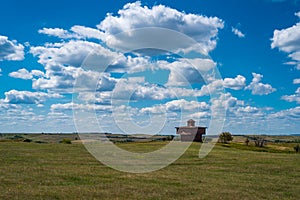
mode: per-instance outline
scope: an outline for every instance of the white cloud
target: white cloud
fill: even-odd
[[[299,106],[297,107],[284,110],[271,114],[271,117],[275,118],[286,119],[286,118],[290,119],[294,119],[299,120],[300,116],[300,108]]]
[[[231,93],[228,92],[223,94],[217,99],[211,99],[212,104],[212,108],[216,109],[216,112],[218,109],[216,108],[223,107],[227,110],[233,108],[235,110],[236,106],[244,105],[244,102],[239,100],[235,97],[232,96]]]
[[[44,72],[43,72],[39,70],[31,70],[31,73],[33,77],[41,77],[45,76]]]
[[[14,104],[40,104],[45,101],[49,98],[62,98],[62,96],[58,94],[52,94],[41,92],[20,91],[14,90],[10,90],[9,92],[5,92],[5,97],[4,102]]]
[[[294,79],[293,82],[293,84],[300,84],[300,79]]]
[[[11,104],[6,102],[2,99],[0,99],[0,109],[1,111],[5,110],[10,111],[13,109],[18,109],[21,107],[19,105]]]
[[[213,69],[216,65],[216,63],[210,59],[206,59],[196,58],[194,59],[179,59],[175,61],[170,63],[165,61],[162,61],[158,62],[158,67],[162,69],[166,69],[170,71],[170,72],[166,86],[188,86],[192,84],[197,83],[203,84],[204,80],[205,76],[209,70]]]
[[[296,16],[300,18],[300,11],[298,12],[296,12],[295,15]]]
[[[291,27],[285,29],[279,30],[274,30],[272,41],[271,45],[272,49],[277,48],[282,51],[288,53],[290,58],[294,61],[296,66],[300,71],[300,22],[297,23]],[[299,12],[296,14],[298,17]]]
[[[252,82],[244,89],[251,90],[253,95],[267,95],[277,90],[274,88],[269,84],[265,84],[261,83],[261,81],[263,77],[263,75],[254,73],[252,73],[253,77]]]
[[[38,32],[41,34],[45,34],[49,36],[52,36],[57,37],[63,39],[82,39],[91,38],[95,39],[104,40],[104,33],[100,31],[97,29],[92,28],[83,26],[76,25],[70,28],[71,31],[64,30],[66,29],[56,28],[44,28],[39,30]]]
[[[298,51],[300,47],[299,43],[300,39],[300,23],[298,23],[294,25],[293,26],[286,29],[278,30],[274,30],[271,47],[273,48],[277,48],[276,47],[285,52],[290,53],[296,51]]]
[[[116,66],[116,63],[112,63],[115,59],[122,60],[126,63],[127,58],[123,55],[109,50],[96,43],[85,41],[75,41],[71,40],[71,41],[36,47],[31,47],[31,53],[34,55],[39,57],[39,62],[44,65],[46,71],[45,76],[33,80],[33,89],[44,89],[68,92],[71,93],[76,79],[79,86],[81,83],[83,88],[90,89],[95,88],[94,84],[97,83],[97,79],[101,77],[99,71],[103,71],[108,65],[112,64],[113,65],[106,70],[115,71],[125,71],[127,66]],[[37,75],[38,71],[31,71],[32,75]],[[81,66],[87,69],[84,69],[79,66]],[[84,60],[88,57],[88,60]]]
[[[289,102],[298,102],[296,103],[300,104],[300,95],[298,94],[295,94],[291,95],[285,95],[280,98],[282,99]]]
[[[86,41],[74,41],[72,40],[68,42],[56,44],[56,46],[51,46],[49,47],[45,46],[31,47],[30,52],[35,56],[39,56],[39,62],[44,65],[49,64],[56,64],[69,65],[73,66],[78,67],[82,65],[84,60],[89,56],[89,63],[88,63],[90,67],[94,67],[94,71],[95,70],[105,67],[109,64],[115,59],[123,55],[111,51],[98,44],[92,42]]]
[[[141,83],[131,82],[126,79],[121,79],[117,84],[114,90],[113,91],[113,99],[121,99],[142,100],[161,100],[169,98],[175,98],[176,94],[172,91],[165,87],[157,84],[145,83]],[[125,89],[128,92],[124,92]]]
[[[31,70],[31,71],[30,73],[27,69],[23,68],[21,69],[17,70],[19,71],[9,73],[9,76],[14,78],[18,78],[28,80],[33,78],[34,77],[43,77],[44,75],[44,73],[42,71],[38,70]]]
[[[45,68],[45,75],[33,80],[33,89],[44,89],[60,91],[70,90],[75,81],[84,70],[79,68],[87,57],[89,63],[85,63],[91,70],[100,71],[106,67],[106,72],[121,72],[133,73],[143,71],[147,69],[166,69],[166,66],[162,67],[158,64],[154,64],[146,57],[139,57],[126,56],[120,53],[114,52],[105,47],[95,43],[87,41],[81,41],[81,39],[94,38],[101,40],[107,44],[115,40],[113,34],[137,28],[150,27],[154,26],[164,28],[168,28],[191,36],[199,42],[205,49],[210,50],[214,49],[219,29],[223,28],[223,21],[216,17],[209,17],[181,12],[162,5],[156,6],[150,8],[142,6],[140,2],[126,4],[118,13],[118,17],[110,14],[97,26],[100,29],[95,29],[77,25],[72,27],[69,31],[58,28],[44,28],[38,31],[40,33],[58,37],[62,39],[71,39],[64,42],[51,44],[47,43],[43,46],[31,47],[30,52],[39,58],[39,63],[43,64]],[[176,76],[175,71],[185,75],[189,83],[203,82],[202,78],[196,70],[211,70],[216,65],[211,59],[192,59],[184,63],[180,58],[176,62],[168,64],[170,72],[168,84],[175,86],[181,85],[182,80],[178,80],[180,76]],[[135,93],[135,98],[150,98],[150,93],[159,92],[151,98],[153,99],[161,99],[165,97],[174,97],[174,93],[153,85],[142,86],[139,84]],[[116,84],[117,79],[105,79],[105,77],[101,80],[106,86],[100,86],[99,90],[108,91]],[[128,37],[135,40],[140,37],[147,38],[145,35],[130,35],[129,33]],[[100,74],[96,74],[89,73],[90,83]],[[133,41],[127,40],[118,41],[124,44],[129,44]],[[166,38],[156,37],[158,43]],[[128,89],[132,85],[124,85],[124,88]],[[153,42],[153,37],[148,40]],[[178,65],[185,63],[183,67]],[[196,65],[196,69],[190,65]],[[27,72],[27,78],[31,77]],[[174,39],[171,44],[174,45]]]
[[[240,38],[244,38],[245,36],[245,34],[241,32],[241,31],[236,28],[232,27],[232,32]]]
[[[70,93],[74,90],[73,89],[74,86],[76,80],[77,82],[77,88],[78,90],[85,89],[87,90],[96,89],[96,85],[95,85],[100,77],[99,73],[92,71],[86,71],[81,68],[71,67],[72,66],[66,67],[62,66],[58,65],[59,66],[48,66],[47,70],[46,77],[42,77],[37,79],[34,79],[32,85],[33,89],[45,89],[47,90],[61,92]]]
[[[2,69],[0,67],[0,76],[2,76],[1,71],[2,73]]]
[[[300,104],[300,88],[299,86],[295,92],[295,94],[289,95],[285,95],[280,98],[282,99],[289,102],[295,102],[299,104]]]
[[[81,104],[70,102],[72,103],[58,104],[52,104],[51,106],[51,110],[54,111],[74,110],[95,111],[109,111],[111,110],[111,106],[107,105],[103,105],[87,104]]]
[[[138,2],[126,4],[122,9],[118,11],[118,16],[114,16],[110,13],[106,17],[97,27],[107,35],[109,36],[107,39],[109,45],[114,46],[129,46],[128,48],[134,47],[134,43],[138,41],[153,41],[154,37],[156,42],[168,45],[165,41],[169,39],[167,35],[163,38],[159,38],[157,34],[148,30],[141,34],[134,32],[130,32],[121,36],[112,36],[114,35],[126,31],[124,32],[134,29],[149,27],[157,27],[169,29],[183,33],[193,38],[200,43],[203,49],[210,51],[214,49],[216,45],[216,40],[219,29],[223,28],[223,21],[216,17],[209,17],[193,14],[187,14],[163,5],[158,5],[151,8],[141,5],[141,2],[137,1]],[[175,44],[180,46],[181,45],[187,47],[183,44]]]
[[[184,99],[181,99],[177,100],[173,100],[168,102],[164,104],[155,105],[151,107],[146,107],[141,109],[142,114],[143,113],[147,113],[158,114],[169,112],[189,112],[196,113],[200,111],[203,112],[208,112],[210,108],[210,106],[205,102],[192,101],[188,101]]]
[[[208,84],[207,85],[203,85],[200,91],[199,91],[201,95],[198,96],[201,96],[208,95],[215,92],[222,91],[225,89],[223,88],[227,88],[235,90],[240,90],[244,88],[246,84],[246,79],[245,77],[241,75],[237,75],[237,77],[233,78],[225,78],[224,80],[220,79],[214,80]]]
[[[18,44],[17,41],[13,40],[13,41],[8,40],[8,37],[0,35],[0,61],[5,60],[23,60],[24,58],[24,47],[22,44]]]
[[[41,34],[45,34],[49,36],[53,36],[61,38],[74,38],[75,35],[70,34],[68,31],[60,28],[44,28],[37,31]]]
[[[225,88],[229,88],[235,90],[240,90],[244,88],[246,84],[246,78],[243,76],[239,75],[238,74],[236,78],[225,78],[223,82]]]
[[[166,87],[162,85],[158,84],[151,83],[145,82],[139,83],[141,82],[133,82],[127,79],[120,79],[115,86],[114,90],[112,91],[113,93],[111,98],[114,99],[119,99],[142,100],[160,100],[177,98],[184,97],[198,97],[208,95],[210,94],[206,88],[201,88],[200,90],[196,89],[176,87]],[[123,91],[126,90],[126,92]]]
[[[19,71],[9,73],[9,76],[14,78],[18,78],[27,80],[28,79],[32,79],[32,75],[27,69],[23,68],[21,69],[17,70]]]
[[[245,106],[247,107],[239,107],[237,110],[237,112],[248,113],[253,113],[251,114],[256,113],[260,110],[258,108],[250,106]]]
[[[210,106],[205,102],[192,101],[188,101],[184,99],[178,99],[180,100],[175,100],[168,102],[165,104],[168,111],[178,111],[181,109],[184,111],[188,111],[195,112],[198,110],[204,111],[208,111],[210,108]]]
[[[71,28],[71,32],[72,31],[78,35],[79,36],[83,38],[93,38],[97,39],[102,40],[106,39],[104,37],[104,33],[100,31],[97,29],[92,28],[83,26],[76,25]]]
[[[155,64],[148,59],[150,58],[144,57],[133,57],[129,55],[127,56],[120,56],[112,63],[108,67],[106,70],[108,72],[119,72],[124,73],[122,72],[132,73],[141,72],[146,70],[147,69],[155,70],[153,69],[156,68],[156,64]]]

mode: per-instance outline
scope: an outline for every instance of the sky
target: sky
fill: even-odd
[[[187,119],[193,118],[198,126],[213,127],[216,119],[220,119],[222,131],[228,131],[234,134],[291,134],[300,133],[300,2],[296,0],[253,0],[249,1],[235,0],[221,1],[217,0],[157,1],[119,1],[75,0],[71,2],[66,0],[25,1],[17,0],[5,0],[1,2],[0,23],[0,133],[17,132],[35,133],[46,132],[101,132],[122,133],[175,134],[174,127],[185,125]]]

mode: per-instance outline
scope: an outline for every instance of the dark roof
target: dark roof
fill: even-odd
[[[179,127],[174,127],[177,128],[206,128],[204,129],[208,128],[206,127],[192,126],[181,126]]]

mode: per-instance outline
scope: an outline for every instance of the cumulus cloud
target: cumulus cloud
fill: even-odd
[[[226,78],[223,80],[224,86],[225,88],[229,88],[235,90],[240,90],[244,88],[246,84],[246,78],[243,76],[239,75],[238,74],[236,78]]]
[[[263,75],[254,73],[252,73],[253,77],[252,82],[244,89],[251,90],[253,95],[267,95],[277,90],[274,88],[269,84],[265,84],[261,83],[261,81],[263,77]]]
[[[0,61],[5,60],[23,60],[24,58],[24,47],[22,44],[18,44],[17,41],[13,40],[12,41],[8,40],[8,37],[0,35]]]
[[[159,114],[167,112],[191,112],[196,113],[200,111],[204,112],[202,111],[208,112],[210,108],[210,106],[205,102],[192,101],[188,101],[184,99],[181,99],[177,100],[173,100],[168,102],[164,104],[155,105],[151,107],[146,107],[141,109],[142,114],[143,113],[146,113]]]
[[[226,109],[227,110],[232,108],[236,108],[236,106],[245,104],[244,103],[244,102],[239,100],[235,97],[232,96],[231,93],[228,92],[223,94],[218,98],[216,99],[211,99],[212,104],[212,108],[216,109],[217,111],[217,108],[222,107]]]
[[[144,82],[136,82],[129,79],[120,79],[115,86],[114,90],[112,92],[112,99],[117,99],[140,100],[161,100],[178,98],[187,97],[198,97],[202,96],[209,95],[209,91],[205,88],[197,89],[177,87],[166,87],[162,85],[154,83]],[[123,91],[126,90],[126,92]]]
[[[141,83],[131,82],[127,79],[123,79],[118,82],[113,91],[113,99],[118,99],[139,100],[161,100],[169,98],[175,98],[176,94],[172,91],[165,87],[161,85],[150,83]],[[125,89],[128,92],[124,92]]]
[[[2,99],[0,99],[0,110],[2,111],[4,110],[9,111],[9,110],[11,111],[13,109],[19,109],[20,107],[20,106],[15,104],[11,104],[6,102]]]
[[[27,80],[25,79],[32,79],[32,75],[27,69],[23,68],[15,72],[11,72],[9,75],[10,77],[23,79]]]
[[[258,108],[250,106],[245,106],[247,107],[239,107],[237,110],[237,112],[248,113],[253,113],[251,114],[256,113],[260,110]]]
[[[157,36],[163,37],[162,36],[148,30],[142,34],[135,32],[131,32],[117,36],[112,36],[119,33],[141,28],[150,27],[157,27],[169,29],[185,34],[193,38],[200,43],[203,49],[210,51],[214,49],[216,45],[217,34],[219,29],[223,28],[223,21],[216,17],[209,17],[193,14],[187,14],[163,5],[158,5],[151,8],[146,6],[142,6],[141,2],[137,1],[138,2],[126,4],[122,9],[118,11],[118,16],[113,16],[112,14],[108,14],[104,20],[96,27],[107,35],[109,35],[110,46],[132,46],[132,43],[139,41],[153,41],[154,37],[156,42],[168,45],[165,41],[168,40],[168,35],[164,35],[163,39]],[[180,46],[185,44],[176,44]]]
[[[216,64],[213,60],[209,59],[206,59],[197,58],[193,59],[179,59],[173,62],[169,62],[163,61],[158,62],[158,67],[161,69],[166,69],[170,71],[170,72],[166,86],[188,86],[192,84],[198,83],[203,84],[204,80],[203,79],[208,77],[203,77],[206,73],[208,71],[212,69],[216,66]]]
[[[300,70],[300,22],[299,22],[294,25],[285,29],[279,30],[274,30],[272,41],[271,45],[272,49],[277,48],[282,51],[288,53],[290,58],[291,58],[299,70]],[[298,16],[299,12],[295,14]]]
[[[279,30],[274,30],[271,46],[272,48],[276,48],[276,47],[285,52],[290,53],[296,51],[298,51],[300,46],[299,47],[300,33],[300,23],[298,23],[290,27],[285,29]]]
[[[52,94],[41,92],[20,91],[15,90],[11,90],[7,92],[5,92],[5,97],[4,102],[14,104],[40,104],[45,101],[49,98],[60,98],[64,97],[58,94]]]
[[[33,80],[33,89],[42,89],[62,91],[70,93],[76,80],[82,82],[77,84],[78,85],[82,84],[82,88],[96,88],[93,84],[97,83],[97,79],[100,78],[100,71],[104,71],[111,64],[110,71],[122,71],[114,65],[113,60],[117,59],[122,60],[128,59],[124,55],[111,51],[96,43],[85,41],[75,41],[71,40],[71,41],[36,47],[31,47],[30,52],[39,58],[39,63],[43,64],[46,71],[44,76],[37,79]],[[87,57],[90,58],[85,62],[84,62]],[[36,71],[32,71],[31,73],[36,73]],[[123,67],[124,72],[126,67]]]
[[[142,57],[138,52],[134,52],[137,56],[125,55],[93,42],[87,41],[82,41],[82,39],[92,38],[101,40],[104,44],[112,47],[111,44],[129,46],[133,44],[138,44],[145,39],[151,43],[156,42],[159,44],[169,39],[170,45],[178,45],[173,42],[179,38],[173,38],[169,35],[162,36],[156,33],[147,30],[144,34],[132,32],[124,34],[125,38],[121,38],[113,34],[115,34],[133,29],[148,27],[158,27],[178,31],[194,38],[201,44],[203,49],[209,51],[215,48],[219,29],[223,28],[223,21],[216,17],[210,17],[194,14],[187,14],[163,5],[154,6],[150,8],[146,6],[142,6],[141,2],[127,3],[120,11],[119,9],[117,17],[110,14],[98,25],[96,29],[77,25],[72,27],[69,31],[59,28],[42,28],[39,33],[64,39],[64,41],[59,43],[47,43],[43,46],[31,47],[30,52],[39,58],[39,63],[45,66],[45,75],[33,80],[33,89],[66,90],[71,88],[79,74],[87,70],[102,71],[105,67],[105,72],[134,73],[144,71],[147,69],[168,69],[170,72],[167,86],[183,86],[185,82],[192,83],[203,83],[203,79],[198,71],[207,71],[215,67],[216,63],[209,59],[190,59],[186,61],[179,59],[172,63],[163,62],[167,65],[165,67],[160,61],[154,64],[147,56]],[[135,98],[148,98],[151,91],[156,91],[165,92],[166,90],[153,85],[140,86],[135,93]],[[105,79],[105,76],[101,81],[107,86],[100,86],[99,90],[106,91],[110,91],[117,81],[112,79]],[[30,73],[23,71],[23,74],[11,74],[14,76],[30,78]],[[155,94],[153,99],[160,99],[164,96],[174,97],[169,92],[159,97]],[[89,73],[90,80],[95,80],[97,73],[93,75]],[[184,48],[190,48],[189,44],[184,43]],[[83,69],[79,68],[84,63]],[[124,87],[129,88],[130,84]]]
[[[286,95],[282,96],[282,98],[280,99],[282,99],[289,102],[295,102],[299,104],[300,104],[300,95],[298,94],[295,94],[291,95]]]
[[[286,118],[290,119],[294,119],[299,120],[300,116],[300,108],[299,106],[297,107],[284,110],[271,114],[271,117],[276,118],[282,118],[286,119]]]
[[[300,18],[300,11],[298,12],[296,12],[295,15],[296,16]]]
[[[202,95],[208,95],[211,93],[224,90],[224,88],[227,88],[235,90],[240,90],[244,88],[246,84],[246,79],[245,77],[241,75],[238,75],[234,78],[225,78],[224,80],[220,79],[214,80],[209,83],[210,84],[204,85],[202,86],[200,92],[201,90]]]
[[[289,95],[285,95],[280,98],[282,99],[289,102],[295,102],[299,104],[300,104],[300,88],[299,86],[295,92],[295,94]]]
[[[21,69],[17,70],[19,71],[9,73],[9,75],[10,77],[22,79],[27,80],[32,79],[34,77],[43,77],[44,75],[44,73],[42,71],[38,70],[31,70],[31,71],[30,73],[27,69],[23,68]]]
[[[244,38],[245,36],[245,34],[241,32],[241,31],[236,28],[232,27],[232,32],[240,38]]]
[[[150,8],[146,6],[142,6],[141,2],[138,1],[134,3],[128,3],[119,11],[117,16],[113,16],[112,14],[107,14],[106,18],[101,23],[97,25],[97,29],[77,25],[72,27],[70,31],[59,28],[44,28],[39,30],[39,33],[57,37],[63,39],[85,39],[89,38],[101,40],[109,46],[115,48],[136,49],[137,45],[140,47],[141,42],[147,46],[155,43],[175,51],[179,49],[186,49],[193,48],[191,42],[186,40],[184,41],[180,40],[181,35],[171,33],[175,31],[188,35],[197,41],[205,52],[209,52],[215,48],[217,41],[218,30],[223,28],[224,24],[222,20],[216,17],[207,17],[202,15],[192,14],[187,14],[163,5],[154,6]],[[161,28],[161,31],[148,29],[143,32],[142,28],[151,28],[156,27]],[[135,33],[134,29],[141,29]],[[174,44],[174,40],[177,40],[176,44]]]
[[[99,44],[93,42],[85,41],[76,41],[72,40],[65,43],[59,43],[54,46],[46,47],[48,46],[39,46],[30,48],[30,52],[35,56],[39,56],[39,62],[44,65],[49,64],[56,64],[69,65],[73,66],[78,67],[82,65],[84,60],[88,56],[90,56],[90,62],[94,61],[96,63],[87,63],[91,66],[96,68],[93,70],[97,70],[96,66],[101,67],[105,67],[109,64],[115,59],[123,55],[121,55],[115,52],[110,51],[109,49],[105,48]]]
[[[75,82],[77,80],[76,89],[81,90],[93,90],[97,89],[97,85],[94,85],[99,82],[100,74],[96,72],[83,70],[82,68],[71,67],[71,66],[66,67],[59,65],[55,65],[53,66],[48,66],[47,69],[46,77],[42,77],[37,79],[33,79],[33,83],[32,85],[33,89],[44,90],[55,91],[57,92],[72,93]],[[99,87],[103,86],[100,83]]]

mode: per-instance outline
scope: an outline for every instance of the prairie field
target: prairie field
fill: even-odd
[[[85,148],[81,143],[64,144],[55,142],[47,143],[24,142],[4,140],[0,144],[0,199],[300,199],[300,154],[292,151],[292,144],[268,145],[264,151],[259,151],[241,143],[235,142],[227,145],[217,144],[208,156],[202,159],[198,158],[200,143],[193,143],[181,158],[164,169],[150,173],[136,174],[120,172],[110,168],[97,161]],[[139,151],[143,150],[150,151],[159,148],[167,143],[163,141],[147,142],[118,143],[119,147],[132,151]]]

